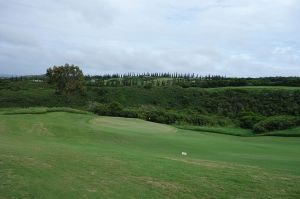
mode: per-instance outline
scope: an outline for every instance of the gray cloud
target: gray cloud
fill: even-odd
[[[186,1],[172,0],[90,0],[86,1],[72,0],[31,0],[25,1],[14,0],[0,2],[0,74],[21,74],[44,73],[46,68],[53,65],[60,65],[67,62],[76,64],[82,67],[85,73],[95,74],[117,72],[147,72],[162,71],[193,72],[203,74],[222,74],[230,76],[241,76],[300,75],[300,13],[300,2],[296,0],[247,0],[243,1],[233,0],[192,0]]]

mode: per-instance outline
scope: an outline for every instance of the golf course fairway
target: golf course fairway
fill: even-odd
[[[240,137],[178,129],[171,126],[153,123],[137,119],[101,117],[90,114],[79,114],[60,112],[38,114],[22,114],[0,115],[0,199],[19,198],[67,199],[82,198],[229,198],[300,198],[300,138],[276,137]],[[187,156],[182,156],[182,152],[186,152]]]

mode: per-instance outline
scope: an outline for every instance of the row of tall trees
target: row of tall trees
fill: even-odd
[[[214,75],[210,75],[202,76],[198,74],[192,73],[127,73],[125,74],[115,74],[95,75],[93,76],[89,75],[85,76],[86,80],[97,79],[102,79],[106,80],[118,78],[151,78],[149,77],[156,78],[174,78],[193,79],[211,80],[215,80],[226,79],[226,76]]]
[[[300,86],[300,78],[296,77],[292,77],[264,78],[232,78],[216,79],[184,78],[160,78],[148,77],[150,78],[144,77],[125,77],[121,78],[103,79],[98,79],[86,80],[90,86],[106,86],[110,87],[129,86],[145,86],[149,87],[156,86],[179,86],[184,88],[193,87],[210,88],[221,87],[252,86]]]

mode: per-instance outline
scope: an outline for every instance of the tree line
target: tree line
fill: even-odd
[[[226,87],[249,86],[291,86],[295,87],[300,86],[300,77],[270,77],[248,78],[240,78],[228,77],[220,75],[207,75],[203,76],[196,73],[176,73],[178,72],[170,73],[133,73],[119,74],[89,75],[84,76],[82,70],[77,66],[67,64],[60,66],[54,66],[48,69],[45,75],[17,76],[8,77],[9,81],[17,81],[30,80],[38,82],[44,81],[57,86],[57,92],[60,93],[65,91],[69,92],[73,92],[77,90],[84,91],[85,85],[89,86],[104,87],[119,87],[138,86],[146,88],[173,86],[177,86],[185,88],[194,87],[207,88]]]
[[[233,78],[221,76],[201,76],[193,78],[187,75],[185,78],[183,74],[183,78],[180,77],[176,78],[167,78],[163,76],[124,76],[117,78],[108,78],[108,76],[104,77],[92,76],[85,77],[86,81],[89,86],[110,87],[135,86],[144,86],[145,88],[149,88],[157,86],[179,86],[184,88],[193,87],[207,88],[226,87],[251,86],[290,86],[295,87],[300,86],[300,77],[274,77],[252,78]]]
[[[129,78],[134,77],[145,78],[149,77],[158,78],[174,78],[193,79],[213,80],[224,79],[226,79],[226,76],[216,75],[207,75],[203,76],[198,74],[192,73],[176,73],[178,72],[170,73],[161,73],[155,72],[157,73],[152,73],[146,72],[148,73],[130,73],[120,74],[116,73],[114,74],[94,75],[87,75],[84,77],[88,80],[95,79],[103,79],[105,80],[117,78]]]

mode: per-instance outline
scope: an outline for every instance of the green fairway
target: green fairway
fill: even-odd
[[[101,117],[90,114],[80,114],[61,112],[51,112],[53,113],[0,115],[0,199],[13,198],[135,198],[279,198],[300,198],[300,138],[284,137],[241,137],[179,129],[171,126],[147,122],[142,120],[121,118]],[[182,156],[180,152],[187,152],[188,156]]]

